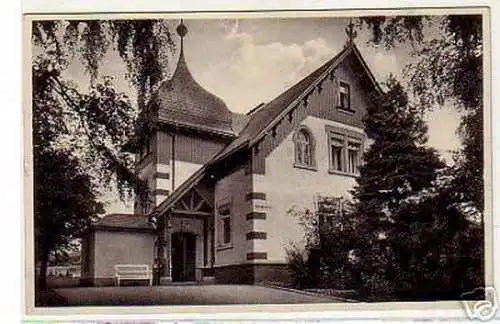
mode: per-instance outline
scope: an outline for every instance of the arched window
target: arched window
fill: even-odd
[[[296,133],[294,138],[295,144],[295,166],[300,167],[313,168],[315,167],[314,150],[314,140],[312,136],[310,131],[305,128],[300,128]]]

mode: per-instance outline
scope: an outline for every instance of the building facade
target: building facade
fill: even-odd
[[[286,282],[288,278],[286,250],[293,244],[301,245],[305,230],[289,210],[316,210],[316,197],[345,197],[353,187],[367,142],[362,119],[375,94],[380,93],[380,89],[351,37],[340,52],[319,68],[271,101],[260,105],[243,115],[231,112],[222,100],[202,88],[193,78],[184,57],[183,42],[188,30],[182,23],[177,30],[181,40],[179,60],[173,76],[161,85],[139,117],[142,126],[136,141],[136,173],[148,186],[146,193],[136,199],[134,215],[108,215],[96,224],[85,240],[82,275],[96,284],[112,281],[114,264],[161,264],[161,283],[185,281],[232,283]],[[147,219],[157,220],[154,227]]]

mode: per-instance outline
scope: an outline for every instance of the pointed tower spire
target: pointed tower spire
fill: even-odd
[[[345,29],[347,36],[348,36],[347,45],[351,45],[354,41],[354,37],[355,39],[357,36],[357,31],[355,30],[355,26],[353,22],[351,17],[349,20],[349,23]]]
[[[181,18],[176,30],[180,38],[180,51],[176,67],[169,79],[161,83],[156,98],[156,104],[159,108],[159,118],[162,123],[172,123],[178,126],[182,125],[204,131],[217,133],[221,136],[231,137],[235,135],[232,129],[232,113],[222,100],[202,87],[193,77],[188,67],[184,53],[184,38],[189,31]]]
[[[176,30],[178,34],[181,38],[181,53],[179,54],[183,55],[183,39],[188,32],[188,30],[186,26],[184,25],[183,20],[184,19],[181,19],[179,24]]]

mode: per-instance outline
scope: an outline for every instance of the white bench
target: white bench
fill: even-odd
[[[151,269],[150,269],[149,265],[145,264],[116,264],[115,267],[115,275],[116,281],[118,286],[120,286],[120,280],[148,280],[151,286],[153,278]]]

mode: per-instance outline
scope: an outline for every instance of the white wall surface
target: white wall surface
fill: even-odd
[[[325,130],[325,124],[353,131],[357,131],[362,135],[364,134],[362,130],[331,121],[309,116],[301,123],[312,131],[316,143],[315,152],[317,171],[294,167],[295,156],[294,152],[293,131],[266,159],[266,175],[253,175],[253,191],[266,193],[267,203],[267,220],[255,220],[255,230],[263,230],[267,232],[267,240],[255,241],[255,251],[268,251],[268,262],[285,262],[286,258],[285,248],[293,242],[303,244],[303,228],[298,224],[298,220],[286,212],[292,208],[315,210],[314,197],[318,195],[327,196],[348,196],[348,192],[355,184],[355,178],[351,176],[338,175],[329,173],[329,152],[327,132]]]
[[[94,273],[94,278],[109,278],[115,276],[114,267],[117,264],[147,264],[152,266],[153,260],[153,253],[155,237],[153,234],[124,232],[102,231],[99,230],[95,232],[95,246]]]

